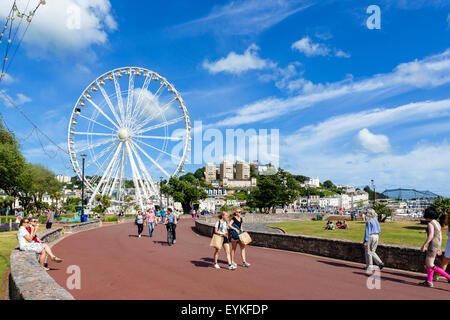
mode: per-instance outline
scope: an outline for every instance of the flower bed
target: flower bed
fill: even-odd
[[[0,232],[5,232],[10,231],[9,228],[9,223],[7,224],[1,224],[0,227]],[[14,223],[12,225],[12,231],[18,230],[18,224]]]

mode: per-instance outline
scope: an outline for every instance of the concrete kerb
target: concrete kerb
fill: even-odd
[[[11,251],[10,260],[9,291],[9,298],[12,300],[74,300],[74,297],[67,291],[56,283],[56,281],[39,265],[36,253],[32,252],[21,251],[17,247]],[[94,221],[69,225],[53,229],[42,231],[37,236],[46,243],[51,245],[57,242],[65,236],[91,229],[101,227],[102,223],[99,219]]]

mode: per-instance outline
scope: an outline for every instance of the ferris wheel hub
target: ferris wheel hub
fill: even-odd
[[[130,139],[132,135],[129,129],[127,128],[120,128],[118,131],[118,137],[120,141],[124,142]]]

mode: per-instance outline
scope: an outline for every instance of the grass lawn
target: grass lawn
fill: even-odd
[[[364,237],[365,227],[365,222],[348,221],[349,229],[345,230],[324,230],[327,221],[302,221],[298,222],[288,222],[278,223],[267,225],[270,227],[277,227],[289,234],[293,234],[314,236],[327,238],[344,239],[362,242]],[[421,247],[426,238],[426,233],[423,232],[427,225],[421,225],[416,222],[386,222],[380,224],[381,230],[380,243],[416,247]],[[442,247],[444,250],[447,241],[446,228],[442,232]]]
[[[3,300],[5,298],[2,296],[3,290],[2,292],[3,285],[4,275],[10,264],[10,256],[11,252],[18,244],[16,236],[17,231],[13,231],[9,232],[0,232],[0,300]]]

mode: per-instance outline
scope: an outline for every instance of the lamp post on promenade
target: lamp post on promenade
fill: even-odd
[[[82,154],[81,156],[82,160],[82,188],[81,205],[81,221],[79,222],[83,222],[84,220],[84,176],[85,162],[86,154]]]
[[[160,210],[162,210],[162,181],[163,177],[160,177]]]

